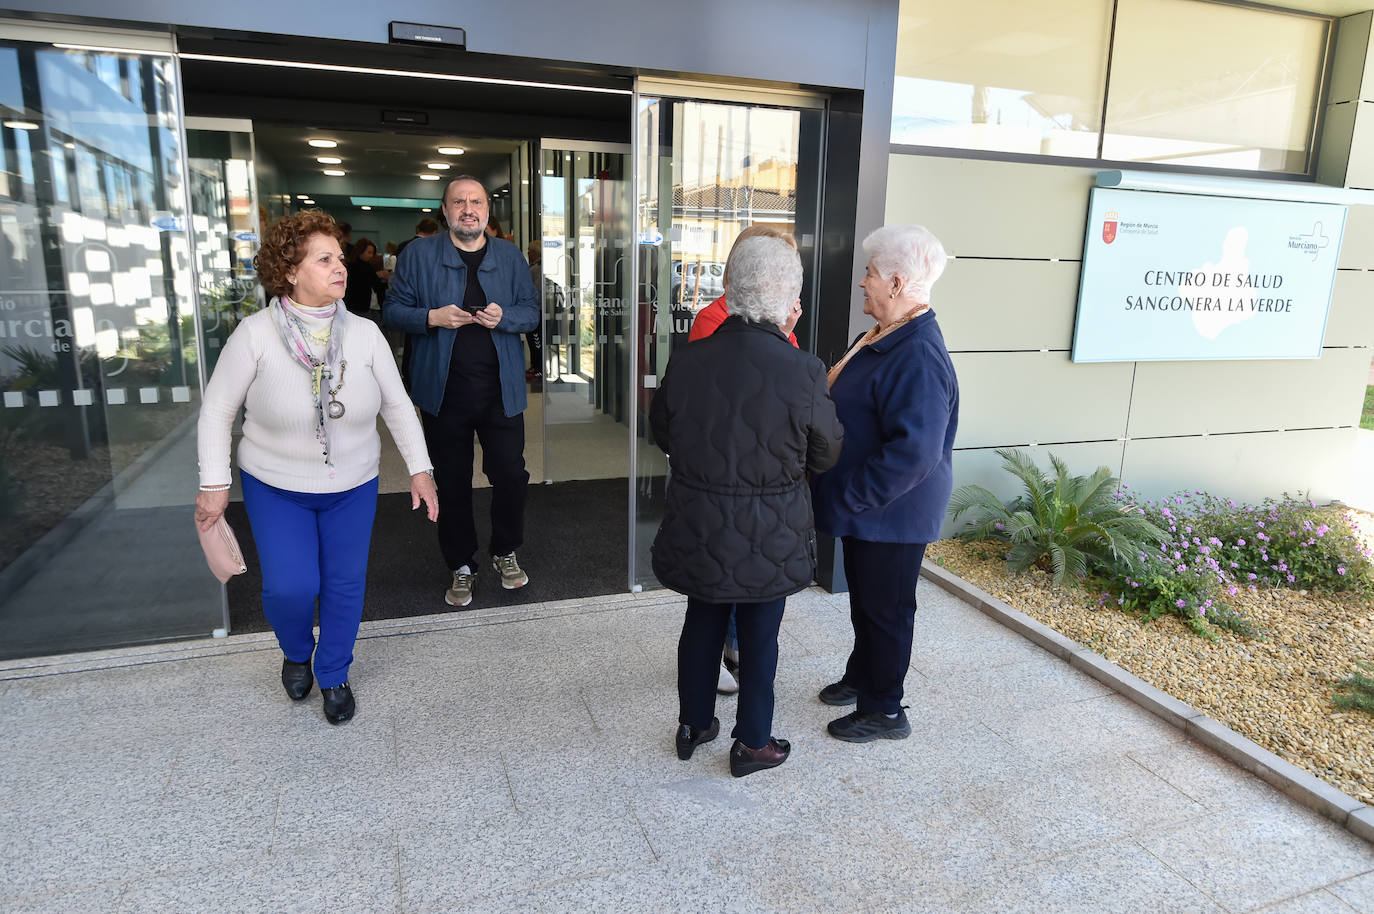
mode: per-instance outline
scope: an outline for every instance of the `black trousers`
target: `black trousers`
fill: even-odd
[[[426,441],[434,469],[440,510],[437,525],[440,548],[448,568],[455,570],[466,564],[473,566],[478,546],[472,503],[472,479],[474,460],[474,434],[484,450],[482,470],[492,485],[490,554],[507,555],[522,546],[528,473],[524,461],[525,431],[523,414],[506,417],[499,394],[480,403],[457,397],[446,397],[438,417],[421,412]]]
[[[926,544],[882,543],[843,537],[843,564],[850,591],[851,618],[855,634],[855,642],[842,681],[858,691],[857,710],[861,713],[895,713],[901,710],[905,676],[910,663],[916,606],[916,588]]]
[[[680,705],[679,722],[700,729],[708,729],[713,719],[722,653],[730,614],[734,610],[739,644],[738,700],[736,723],[731,735],[751,748],[762,748],[771,737],[774,703],[774,682],[778,658],[778,636],[785,605],[785,598],[759,603],[711,603],[689,598],[678,650],[678,686]]]

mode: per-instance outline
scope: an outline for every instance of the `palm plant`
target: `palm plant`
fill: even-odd
[[[1034,565],[1052,574],[1055,585],[1061,584],[1065,576],[1084,577],[1091,571],[1117,565],[1135,566],[1146,547],[1157,547],[1168,535],[1118,495],[1119,481],[1106,467],[1100,467],[1090,476],[1073,476],[1064,462],[1051,454],[1052,473],[1043,473],[1028,455],[1018,450],[998,449],[1005,469],[1021,481],[1025,493],[1005,504],[993,492],[980,486],[965,486],[954,492],[949,506],[950,520],[957,521],[964,513],[973,512],[973,521],[955,535],[968,540],[1003,539],[1011,544],[1006,563],[1012,571],[1022,571]]]

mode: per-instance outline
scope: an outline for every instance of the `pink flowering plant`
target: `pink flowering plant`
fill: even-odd
[[[1243,590],[1255,593],[1260,586],[1370,592],[1372,579],[1369,555],[1351,518],[1307,501],[1286,497],[1252,506],[1194,491],[1180,493],[1160,501],[1145,501],[1139,507],[1170,536],[1156,551],[1140,555],[1141,567],[1136,573],[1123,567],[1104,577],[1108,588],[1101,601],[1144,613],[1151,619],[1175,614],[1198,633],[1214,639],[1219,628],[1256,638],[1261,632],[1236,607],[1232,598]]]
[[[1357,524],[1349,512],[1317,506],[1312,500],[1285,496],[1280,500],[1268,499],[1259,505],[1245,505],[1199,492],[1174,496],[1177,517],[1204,538],[1221,541],[1218,553],[1244,583],[1331,592],[1374,593],[1374,568],[1370,560],[1370,550],[1363,544]]]

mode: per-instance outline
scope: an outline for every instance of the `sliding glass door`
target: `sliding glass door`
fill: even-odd
[[[169,638],[207,635],[223,625],[222,586],[206,571],[192,527],[191,508],[196,492],[195,429],[201,386],[178,72],[168,37],[9,23],[0,27],[0,353],[0,658],[67,652]]]
[[[658,382],[676,348],[685,344],[696,314],[724,293],[724,267],[735,238],[749,225],[766,224],[793,234],[798,243],[804,268],[803,315],[797,337],[807,341],[815,312],[814,283],[822,153],[823,108],[820,100],[807,97],[674,97],[674,87],[641,87],[636,103],[634,203],[637,227],[634,403],[636,422],[632,526],[632,587],[656,586],[648,552],[662,515],[664,490],[671,462],[651,439],[646,415]]]

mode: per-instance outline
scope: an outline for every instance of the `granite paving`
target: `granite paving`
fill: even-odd
[[[352,673],[358,717],[338,728],[323,720],[318,694],[293,704],[278,684],[280,657],[270,637],[254,635],[0,664],[0,910],[7,912],[319,911],[346,912],[612,911],[889,912],[1374,912],[1374,846],[1306,809],[1116,693],[923,579],[907,696],[914,733],[906,741],[851,745],[827,737],[824,724],[844,711],[820,704],[815,692],[841,673],[850,644],[847,597],[812,589],[790,598],[781,636],[774,732],[794,743],[792,759],[777,769],[734,780],[727,767],[735,698],[718,700],[723,735],[683,763],[674,755],[676,646],[685,600],[662,591],[365,624]]]

